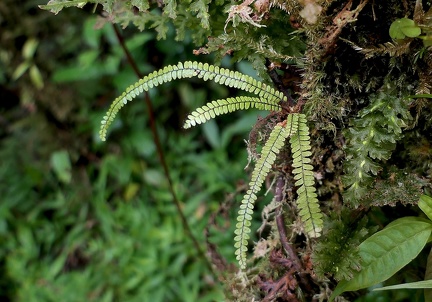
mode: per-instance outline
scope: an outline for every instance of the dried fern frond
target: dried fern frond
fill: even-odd
[[[366,59],[368,59],[378,55],[389,55],[393,57],[397,57],[409,52],[410,48],[411,41],[407,40],[404,40],[400,42],[387,42],[383,44],[379,44],[378,46],[374,47],[363,48],[356,45],[352,44],[354,49],[364,54]]]

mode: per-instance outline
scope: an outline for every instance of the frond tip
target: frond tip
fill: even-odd
[[[146,76],[134,84],[128,87],[111,105],[107,113],[101,122],[101,126],[99,134],[102,141],[106,140],[107,131],[120,109],[126,104],[145,91],[162,84],[177,79],[196,77],[203,79],[205,81],[211,80],[219,84],[235,88],[255,94],[271,108],[275,108],[279,102],[285,98],[282,93],[263,83],[247,75],[204,63],[187,61],[184,64],[180,62],[176,65],[170,65],[165,67]],[[260,101],[255,107],[258,108],[264,102]],[[217,105],[213,105],[217,107],[221,105],[223,101]],[[238,101],[238,98],[233,99]],[[241,109],[240,104],[238,108]]]
[[[309,237],[314,238],[319,237],[321,234],[323,226],[323,216],[320,210],[316,190],[314,186],[314,181],[313,168],[310,157],[312,155],[310,143],[309,129],[306,122],[306,118],[304,114],[292,114],[288,116],[287,122],[287,126],[292,125],[294,134],[290,137],[290,142],[293,160],[293,164],[292,164],[295,183],[295,186],[298,187],[297,191],[298,197],[296,202],[299,211],[299,215],[304,225],[305,232]]]

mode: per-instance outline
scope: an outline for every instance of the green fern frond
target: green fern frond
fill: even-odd
[[[312,260],[314,264],[314,271],[320,279],[325,279],[330,273],[337,280],[348,280],[352,278],[354,273],[361,268],[361,258],[358,254],[358,247],[365,237],[373,233],[372,229],[366,229],[367,219],[364,218],[355,223],[353,212],[346,207],[341,209],[341,213],[335,212],[330,213],[330,217],[325,217],[325,228],[322,240],[316,243],[312,253]]]
[[[346,160],[344,164],[344,170],[345,174],[342,179],[344,185],[346,189],[344,193],[344,202],[356,207],[360,204],[361,200],[367,196],[372,187],[375,183],[374,181],[381,169],[380,161],[384,161],[390,158],[398,140],[402,138],[402,130],[407,124],[411,117],[409,110],[409,102],[397,96],[394,96],[394,87],[389,86],[384,88],[380,93],[371,96],[370,104],[359,112],[357,118],[352,121],[352,126],[345,134],[347,139],[346,154]]]
[[[235,239],[236,258],[239,262],[241,269],[245,269],[247,257],[248,243],[249,235],[251,231],[250,227],[251,223],[254,205],[257,198],[256,194],[259,192],[266,177],[276,159],[277,155],[283,147],[286,139],[290,134],[290,130],[278,124],[274,128],[262,149],[260,157],[256,163],[249,185],[249,189],[242,200],[238,214],[234,241]]]
[[[303,114],[292,114],[288,116],[287,122],[287,126],[292,125],[294,132],[290,139],[293,161],[292,167],[296,186],[298,187],[297,192],[298,196],[297,201],[297,206],[299,211],[299,215],[304,225],[305,231],[310,237],[315,238],[320,236],[323,226],[323,216],[320,210],[316,190],[314,186],[314,182],[313,167],[310,163],[311,149],[309,131],[307,124],[306,116]]]
[[[184,128],[187,129],[191,127],[205,122],[220,115],[239,110],[246,110],[250,108],[255,108],[261,110],[278,111],[281,109],[279,105],[274,103],[275,102],[270,102],[266,99],[259,98],[247,96],[239,96],[239,97],[223,99],[212,101],[190,113],[185,121]]]
[[[178,79],[195,77],[202,78],[204,81],[211,80],[219,84],[243,90],[254,94],[263,99],[266,99],[268,103],[272,103],[275,105],[284,98],[282,93],[251,77],[238,72],[233,71],[205,63],[188,61],[183,64],[181,62],[176,65],[169,65],[144,77],[136,83],[128,87],[122,95],[115,99],[101,123],[100,136],[103,141],[106,139],[107,130],[118,112],[127,102],[132,100],[140,94],[152,88],[173,80]]]

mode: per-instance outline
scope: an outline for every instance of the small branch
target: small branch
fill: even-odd
[[[309,279],[307,275],[304,271],[303,265],[296,253],[293,245],[288,242],[286,232],[282,209],[282,203],[284,199],[285,183],[285,179],[283,175],[279,175],[276,181],[275,192],[275,201],[281,204],[280,205],[279,211],[276,216],[276,222],[278,230],[281,243],[288,257],[292,262],[292,266],[297,275],[299,284],[302,288],[308,292],[312,292],[313,290]]]
[[[361,11],[368,2],[370,0],[362,0],[354,10],[350,10],[353,4],[353,0],[349,0],[345,5],[343,9],[339,12],[333,20],[333,25],[326,28],[327,34],[317,42],[322,45],[324,50],[324,57],[333,51],[336,46],[336,43],[344,27],[351,22],[355,21]]]
[[[158,156],[168,183],[169,190],[178,212],[186,235],[190,238],[197,252],[213,275],[217,278],[217,276],[205,254],[201,248],[197,239],[193,234],[182,209],[181,204],[175,192],[169,170],[161,143],[159,134],[157,130],[154,112],[148,92],[145,92],[145,101],[150,120],[150,125]],[[139,70],[135,61],[127,48],[123,37],[119,30],[117,25],[112,24],[114,30],[117,38],[127,58],[129,64],[130,64],[138,78],[142,78],[143,76]]]
[[[271,63],[269,59],[266,59],[266,66],[270,77],[277,89],[283,93],[286,96],[288,105],[291,107],[295,104],[294,100],[291,95],[291,94],[288,89],[286,89],[279,75],[274,68],[271,68],[270,65]]]
[[[293,247],[287,240],[284,218],[283,219],[282,204],[284,195],[285,183],[285,178],[281,175],[276,179],[275,194],[275,201],[280,204],[279,210],[276,216],[276,222],[278,230],[281,243],[290,260],[291,260],[296,271],[299,273],[303,270],[302,264],[300,260],[295,252]]]

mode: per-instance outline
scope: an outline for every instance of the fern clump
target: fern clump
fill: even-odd
[[[347,189],[344,195],[344,200],[348,203],[354,206],[358,206],[360,201],[368,192],[372,185],[375,176],[377,175],[381,168],[378,162],[386,160],[390,157],[396,145],[396,143],[402,136],[402,130],[411,116],[408,110],[408,104],[403,98],[393,95],[389,89],[373,96],[369,105],[360,111],[357,118],[352,121],[352,126],[346,134],[348,141],[346,150],[347,158],[343,180],[344,185]]]
[[[315,187],[310,156],[312,155],[311,151],[309,131],[305,114],[289,113],[286,121],[277,124],[272,130],[262,150],[251,177],[248,190],[241,203],[236,225],[235,238],[236,257],[242,269],[246,267],[248,244],[250,237],[250,228],[254,205],[265,179],[270,172],[279,152],[285,146],[286,138],[291,137],[290,142],[293,158],[293,172],[298,195],[297,204],[299,211],[299,215],[304,225],[305,233],[312,238],[320,237],[323,222]],[[196,77],[243,90],[256,95],[256,97],[248,96],[242,96],[212,101],[189,114],[183,128],[188,128],[205,122],[219,115],[234,111],[255,108],[282,112],[281,102],[286,101],[286,97],[280,92],[249,76],[205,63],[189,62],[171,65],[150,74],[127,88],[125,92],[115,99],[101,123],[100,136],[102,140],[106,139],[107,130],[122,107],[143,92],[167,82],[177,79]]]

